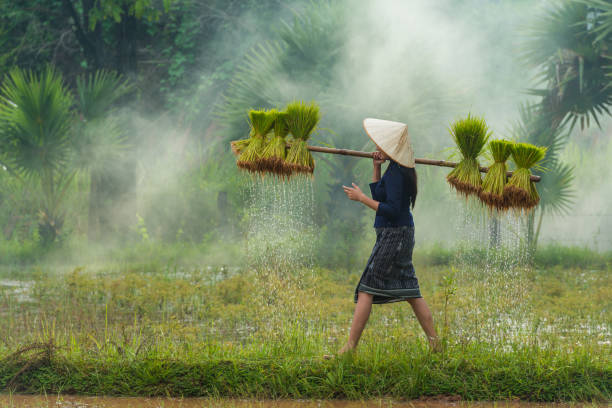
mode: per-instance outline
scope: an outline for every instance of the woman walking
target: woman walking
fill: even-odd
[[[405,124],[396,122],[368,118],[364,120],[364,128],[377,147],[377,151],[373,155],[373,178],[370,187],[372,199],[365,195],[354,182],[351,187],[342,186],[349,199],[361,202],[376,212],[374,227],[376,231],[376,242],[360,280],[355,290],[354,301],[356,305],[347,344],[340,350],[340,354],[355,349],[369,317],[372,304],[381,304],[405,300],[410,304],[434,352],[439,349],[438,337],[434,328],[432,315],[427,304],[421,295],[417,278],[412,263],[412,255],[414,244],[414,225],[410,208],[414,206],[417,195],[417,178],[415,168],[414,156]],[[381,178],[381,166],[387,160],[391,161],[385,173]]]

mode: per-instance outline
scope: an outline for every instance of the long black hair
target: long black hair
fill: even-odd
[[[410,205],[413,210],[415,204],[418,190],[417,185],[417,174],[415,168],[406,167],[399,165],[400,169],[401,169],[404,176],[406,191],[408,195]]]

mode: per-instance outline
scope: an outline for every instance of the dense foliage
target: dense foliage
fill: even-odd
[[[354,149],[372,149],[361,129],[361,119],[371,116],[406,122],[420,153],[440,157],[448,144],[438,137],[463,108],[506,84],[492,83],[481,95],[438,69],[439,57],[431,43],[418,37],[401,37],[405,48],[376,54],[370,41],[384,42],[377,31],[367,31],[369,2],[349,13],[345,2],[295,0],[283,1],[166,0],[162,1],[21,0],[0,3],[0,72],[5,100],[0,143],[0,249],[3,259],[33,261],[42,257],[44,248],[63,245],[82,251],[86,236],[91,246],[129,245],[151,241],[204,247],[221,238],[239,242],[244,235],[247,181],[236,172],[228,141],[248,137],[247,109],[281,108],[293,100],[315,100],[321,104],[321,121],[311,143]],[[610,9],[605,1],[570,1],[543,10],[532,30],[526,30],[525,62],[542,75],[534,94],[539,98],[520,107],[520,120],[512,132],[514,139],[548,147],[538,175],[545,175],[539,189],[542,202],[530,219],[530,239],[536,246],[544,214],[566,213],[571,207],[573,171],[560,157],[574,122],[586,127],[608,116],[610,71],[607,62],[610,39]],[[364,262],[353,255],[370,246],[371,213],[346,199],[340,185],[369,178],[370,164],[361,159],[316,155],[314,219],[320,235],[315,255],[323,265],[353,269]],[[68,117],[55,116],[65,130],[47,137],[45,147],[51,154],[42,161],[31,159],[34,145],[18,145],[12,111],[10,86],[33,86],[45,72],[54,72],[61,90],[70,100]],[[446,0],[447,9],[482,22],[478,31],[504,49],[509,48],[512,25],[500,26],[497,15],[521,15],[531,2],[461,2]],[[448,211],[450,199],[436,169],[418,168],[422,188],[415,210],[423,225],[439,222],[438,214]],[[384,77],[360,77],[361,73],[378,66]],[[431,227],[426,237],[436,240],[443,238]],[[490,51],[497,64],[509,59]],[[484,77],[500,69],[492,63]],[[387,59],[403,64],[395,68]]]

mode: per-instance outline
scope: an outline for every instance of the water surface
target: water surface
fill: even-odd
[[[555,408],[580,407],[596,407],[605,405],[589,404],[532,403],[516,401],[486,402],[470,402],[456,401],[454,397],[444,398],[432,398],[402,402],[390,400],[351,401],[339,400],[248,400],[226,399],[190,398],[181,399],[175,398],[108,397],[97,397],[58,395],[41,396],[31,395],[14,395],[0,394],[0,408],[7,408],[137,408],[254,408],[385,408],[389,407],[406,408],[447,408],[451,407],[482,408]]]

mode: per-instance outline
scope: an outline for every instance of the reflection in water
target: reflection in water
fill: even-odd
[[[70,396],[35,396],[13,395],[0,395],[0,408],[144,408],[276,408],[374,408],[393,407],[436,408],[440,407],[501,408],[529,408],[594,407],[598,405],[587,404],[530,403],[513,401],[509,402],[470,402],[456,401],[452,398],[425,400],[417,400],[406,402],[398,402],[390,400],[353,401],[333,400],[315,400],[311,401],[295,400],[248,400],[192,398],[181,399],[173,398],[100,397]]]

